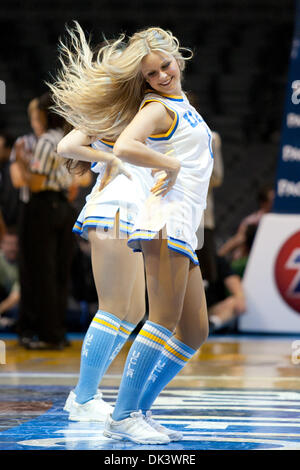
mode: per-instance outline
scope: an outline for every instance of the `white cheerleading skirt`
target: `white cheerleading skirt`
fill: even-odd
[[[102,173],[98,178],[90,194],[87,196],[85,205],[81,211],[73,227],[73,232],[78,234],[88,240],[88,228],[94,228],[106,238],[116,237],[116,233],[112,231],[114,227],[117,212],[119,212],[119,238],[127,238],[131,232],[136,218],[153,184],[153,180],[150,169],[135,167],[126,163],[126,167],[132,177],[132,180],[123,175],[118,176],[101,191],[99,189]]]
[[[186,190],[185,186],[177,182],[168,194],[164,197],[154,195],[149,191],[154,184],[154,180],[149,169],[126,164],[128,170],[132,176],[132,180],[121,174],[99,193],[100,177],[97,181],[91,193],[87,196],[85,205],[81,211],[72,230],[88,240],[88,228],[95,228],[103,238],[116,238],[114,228],[117,212],[119,212],[119,238],[128,238],[128,246],[136,252],[142,251],[141,246],[141,240],[150,240],[162,235],[167,241],[169,249],[187,256],[195,265],[199,264],[197,255],[195,251],[199,247],[196,233],[201,223],[206,202],[206,195],[209,182],[205,182],[201,189],[202,199],[195,198],[193,193]]]
[[[169,249],[181,253],[189,258],[196,265],[200,264],[195,250],[199,248],[198,243],[198,238],[196,234],[200,227],[203,219],[203,215],[206,205],[206,197],[209,181],[203,181],[201,188],[201,199],[197,197],[182,184],[178,181],[171,190],[165,197],[150,195],[146,200],[138,214],[131,232],[129,236],[128,245],[135,251],[141,251],[141,240],[150,240],[159,236],[166,239]]]

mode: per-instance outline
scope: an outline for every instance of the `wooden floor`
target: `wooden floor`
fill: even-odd
[[[184,441],[169,444],[166,449],[186,450],[257,449],[300,449],[300,338],[260,336],[215,336],[210,337],[206,343],[180,374],[173,380],[156,401],[153,410],[162,423],[184,431]],[[62,408],[69,392],[77,382],[82,336],[71,336],[71,346],[62,351],[47,351],[39,352],[27,351],[18,345],[16,337],[2,337],[0,361],[6,364],[0,364],[0,449],[61,449],[93,450],[106,449],[135,449],[140,447],[130,443],[121,443],[104,438],[101,434],[101,425],[94,423],[71,423]],[[106,374],[100,386],[105,398],[113,403],[116,397],[123,367],[130,343],[127,343]]]

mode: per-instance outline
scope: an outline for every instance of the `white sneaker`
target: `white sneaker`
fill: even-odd
[[[128,440],[140,444],[166,444],[170,443],[169,437],[165,434],[158,432],[146,422],[145,418],[140,410],[139,412],[132,412],[129,418],[119,421],[114,421],[110,415],[108,416],[105,424],[105,428],[103,432],[104,436],[114,439],[121,440]]]
[[[64,410],[69,412],[69,420],[73,421],[98,422],[105,422],[108,415],[113,412],[113,407],[102,399],[102,394],[99,390],[94,397],[94,398],[83,404],[76,403],[76,397],[75,392],[71,391],[64,407]]]
[[[170,441],[177,441],[182,440],[183,436],[181,432],[170,429],[162,425],[156,421],[152,418],[152,413],[149,409],[146,413],[145,417],[145,421],[154,429],[159,432],[165,434],[169,437]]]
[[[71,390],[68,396],[63,409],[65,411],[70,412],[71,408],[72,405],[75,400],[76,402],[76,395],[74,391],[72,390]],[[102,392],[98,389],[96,394],[94,397],[94,398],[99,395],[102,400]]]
[[[71,390],[68,396],[63,409],[65,411],[70,412],[72,404],[75,400],[76,399],[76,395],[74,391],[72,390]]]

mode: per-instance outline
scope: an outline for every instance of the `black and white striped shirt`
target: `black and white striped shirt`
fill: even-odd
[[[22,136],[17,139],[12,149],[10,156],[10,161],[12,162],[16,161],[16,149],[15,147],[18,142],[23,141],[25,149],[25,157],[28,164],[29,164],[30,160],[31,159],[35,149],[37,142],[37,138],[34,133],[30,133],[32,134],[27,134]],[[20,193],[19,191],[21,201],[26,203],[29,201],[30,197],[30,191],[28,187],[24,186],[20,188]]]
[[[62,191],[67,189],[72,182],[72,178],[64,164],[64,159],[58,156],[56,152],[57,145],[63,136],[63,131],[59,129],[50,129],[39,138],[35,147],[33,157],[30,162],[30,169],[32,173],[46,175],[47,177],[42,190],[47,190]]]

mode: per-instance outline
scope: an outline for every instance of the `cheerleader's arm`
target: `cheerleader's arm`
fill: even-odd
[[[112,152],[106,152],[102,150],[93,148],[90,145],[98,139],[94,136],[88,136],[76,129],[74,129],[61,139],[57,147],[57,151],[58,155],[65,158],[89,162],[112,163],[115,158]]]

